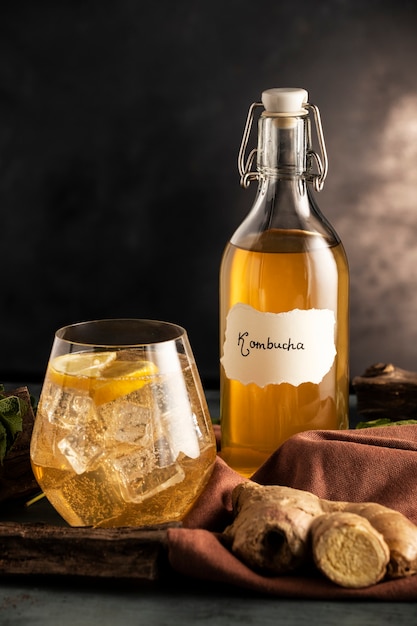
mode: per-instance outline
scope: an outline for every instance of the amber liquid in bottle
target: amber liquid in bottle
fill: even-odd
[[[274,451],[292,435],[307,430],[347,428],[348,421],[348,263],[337,233],[321,213],[310,191],[310,185],[320,192],[327,170],[327,157],[317,108],[307,102],[308,93],[299,89],[272,89],[262,93],[262,104],[265,108],[258,121],[258,148],[244,159],[253,105],[250,109],[238,161],[242,183],[258,179],[258,191],[250,211],[225,247],[220,270],[220,385],[221,455],[230,466],[244,476],[250,477]],[[310,110],[315,111],[316,129],[321,141],[321,158],[312,148]],[[290,354],[288,346],[297,341],[297,351]],[[257,173],[250,170],[255,151]],[[314,172],[313,162],[318,163],[318,173]]]
[[[228,244],[223,255],[220,277],[221,292],[220,337],[224,337],[227,312],[238,302],[249,304],[259,311],[277,313],[301,309],[328,309],[334,312],[336,321],[335,336],[336,355],[332,367],[318,384],[307,382],[295,386],[288,383],[272,384],[260,387],[253,383],[245,384],[227,377],[222,366],[221,373],[222,456],[229,465],[244,476],[250,477],[278,446],[295,433],[312,429],[339,429],[348,427],[348,295],[348,269],[344,249],[338,240],[329,242],[323,234],[295,229],[274,228],[249,237],[238,245]]]

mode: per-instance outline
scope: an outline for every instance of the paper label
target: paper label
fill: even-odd
[[[335,324],[335,316],[332,310],[325,309],[293,310],[281,313],[261,312],[248,305],[239,303],[232,307],[227,316],[225,338],[221,361],[227,377],[239,381],[244,384],[253,383],[261,387],[271,384],[289,383],[294,386],[307,382],[318,384],[332,366],[336,353],[334,334]]]

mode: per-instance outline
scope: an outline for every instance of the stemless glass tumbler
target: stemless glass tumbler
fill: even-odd
[[[56,333],[39,402],[31,443],[31,461],[35,477],[47,498],[63,518],[72,526],[144,526],[181,520],[193,505],[209,479],[216,456],[215,438],[201,382],[185,330],[179,326],[161,321],[134,319],[86,321],[59,329]]]

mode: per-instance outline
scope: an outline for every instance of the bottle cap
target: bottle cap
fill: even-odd
[[[305,113],[304,105],[308,102],[308,93],[305,89],[299,88],[273,88],[267,90],[262,93],[262,102],[267,112],[275,113],[288,114],[286,115]]]

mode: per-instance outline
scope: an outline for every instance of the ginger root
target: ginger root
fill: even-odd
[[[345,503],[344,509],[366,518],[374,528],[382,534],[390,552],[390,558],[387,568],[387,577],[393,579],[413,575],[417,573],[417,526],[412,523],[409,519],[397,511],[376,503]]]
[[[336,502],[322,499],[309,492],[282,486],[263,486],[247,481],[238,485],[232,493],[234,520],[223,532],[224,540],[229,543],[233,553],[250,567],[265,574],[274,575],[289,573],[314,563],[322,573],[339,585],[355,588],[372,585],[384,578],[395,578],[417,574],[417,527],[401,513],[375,503],[360,503]]]
[[[383,537],[370,523],[365,517],[348,512],[334,512],[319,516],[312,523],[311,530],[313,559],[319,570],[332,581],[343,587],[356,588],[366,587],[375,584],[384,578],[390,557],[390,551]]]
[[[232,543],[232,551],[250,567],[268,574],[281,574],[296,570],[306,562],[309,549],[309,530],[313,519],[324,513],[319,498],[310,493],[285,487],[263,486],[248,481],[238,485],[232,492],[234,522],[224,530],[224,537]]]

